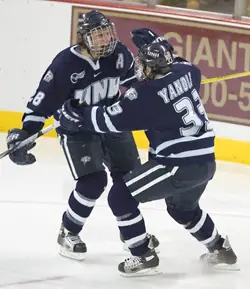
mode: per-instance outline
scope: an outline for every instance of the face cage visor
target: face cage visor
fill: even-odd
[[[114,52],[118,39],[116,31],[114,24],[111,24],[107,26],[99,26],[90,30],[88,33],[84,34],[84,40],[86,45],[90,51],[91,55],[96,59],[102,58],[106,57],[110,55]]]

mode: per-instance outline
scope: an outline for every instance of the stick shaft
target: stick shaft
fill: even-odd
[[[224,80],[228,80],[232,79],[237,78],[248,76],[250,76],[250,71],[246,71],[246,72],[232,74],[230,75],[220,76],[212,78],[206,79],[204,79],[200,82],[203,84],[211,83]]]

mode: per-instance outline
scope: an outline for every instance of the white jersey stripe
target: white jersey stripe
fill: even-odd
[[[169,156],[167,157],[172,158],[180,158],[191,157],[203,155],[210,154],[214,153],[214,147],[210,147],[210,148],[201,149],[197,150],[187,151],[180,153],[176,154],[172,154]],[[162,157],[166,157],[164,156],[159,156]]]
[[[131,80],[136,78],[135,74],[134,76],[133,76],[122,81],[120,81],[120,85],[122,85],[127,82]]]
[[[214,137],[215,135],[214,131],[210,131],[205,133],[199,137],[193,136],[184,137],[168,141],[164,142],[158,146],[155,150],[152,148],[150,148],[150,152],[156,154],[157,154],[161,151],[173,145],[185,142],[195,141],[194,142],[199,140],[211,137]]]
[[[38,116],[29,115],[25,116],[25,117],[23,121],[23,123],[26,122],[31,121],[36,122],[40,122],[44,123],[45,121],[45,117]]]
[[[100,129],[97,123],[97,119],[96,114],[97,116],[97,111],[98,107],[96,106],[94,106],[91,111],[91,120],[94,127],[95,131],[101,133],[105,133],[101,130]]]
[[[104,112],[105,123],[108,129],[112,132],[120,133],[118,132],[121,132],[117,130],[113,124],[110,118],[106,112]]]

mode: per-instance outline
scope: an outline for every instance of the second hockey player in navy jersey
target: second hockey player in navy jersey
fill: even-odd
[[[144,130],[149,141],[149,161],[142,165],[130,171],[124,178],[124,183],[114,184],[109,194],[109,204],[116,218],[120,231],[128,245],[133,256],[119,264],[119,271],[128,275],[146,274],[150,270],[157,274],[156,269],[159,263],[159,258],[149,242],[145,239],[146,233],[143,219],[137,204],[165,198],[169,215],[180,224],[202,244],[207,247],[208,253],[201,256],[201,260],[214,266],[222,266],[230,267],[235,269],[237,258],[230,245],[228,237],[222,237],[218,232],[210,216],[200,208],[199,200],[209,182],[215,174],[216,166],[214,152],[214,139],[215,135],[201,101],[199,94],[201,79],[201,74],[198,68],[189,62],[181,58],[173,56],[171,47],[166,43],[158,42],[142,46],[139,52],[135,66],[137,75],[140,82],[133,85],[124,95],[124,99],[110,106],[85,108],[76,108],[73,101],[67,101],[64,105],[60,117],[60,123],[62,127],[77,131],[84,129],[101,133],[137,130]]]

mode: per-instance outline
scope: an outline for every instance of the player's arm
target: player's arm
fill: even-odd
[[[10,130],[7,137],[7,145],[9,149],[14,146],[18,143],[25,139],[29,136],[41,130],[44,125],[44,121],[58,110],[66,100],[71,89],[71,85],[68,77],[65,75],[63,67],[58,67],[52,64],[45,72],[33,97],[29,100],[25,111],[23,115],[22,120],[23,125],[22,129],[15,128]],[[35,162],[35,158],[32,154],[28,154],[28,150],[29,150],[35,145],[33,144],[24,147],[9,155],[11,160],[15,163],[21,165],[31,164]]]
[[[82,129],[93,131],[100,133],[111,132],[118,133],[122,131],[145,130],[154,126],[161,121],[154,109],[155,103],[158,107],[157,101],[152,101],[154,91],[150,96],[150,89],[145,87],[138,89],[130,88],[124,95],[124,99],[121,100],[108,107],[96,107],[74,108],[72,101],[67,101],[64,105],[60,117],[60,124],[63,128],[77,132]]]
[[[64,67],[56,67],[50,66],[46,71],[43,76],[35,93],[28,101],[25,111],[22,118],[23,130],[27,131],[29,135],[33,134],[41,130],[44,125],[45,120],[54,114],[62,105],[67,99],[72,88],[72,85],[69,80],[69,76],[64,72]]]

